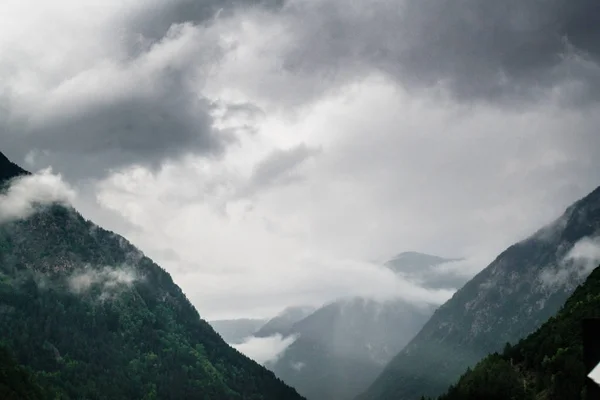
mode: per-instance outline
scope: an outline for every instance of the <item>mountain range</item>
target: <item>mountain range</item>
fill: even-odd
[[[276,359],[264,364],[285,382],[298,390],[300,394],[311,400],[340,400],[351,399],[365,389],[377,376],[393,356],[399,352],[427,321],[436,307],[430,304],[415,304],[398,298],[385,301],[356,297],[350,297],[329,303],[315,310],[305,307],[290,307],[255,332],[254,337],[269,337],[275,335],[294,338],[293,343]],[[454,260],[413,252],[406,252],[398,255],[384,265],[399,276],[427,288],[440,288],[440,277],[451,275],[441,267]],[[465,274],[459,274],[449,281],[461,286],[467,279]]]

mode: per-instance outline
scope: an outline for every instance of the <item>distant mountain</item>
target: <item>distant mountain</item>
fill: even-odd
[[[539,231],[529,238],[510,247],[486,268],[472,279],[446,303],[438,309],[419,333],[388,365],[379,377],[359,399],[364,400],[417,400],[421,395],[434,396],[441,394],[469,367],[473,366],[486,355],[501,350],[505,343],[517,341],[535,330],[556,313],[578,284],[582,282],[590,271],[573,260],[567,261],[566,257],[578,242],[585,238],[598,236],[600,232],[600,187],[588,196],[569,207],[561,218]]]
[[[507,345],[501,354],[494,354],[487,357],[474,368],[462,376],[456,385],[452,386],[439,400],[502,400],[506,399],[519,400],[552,399],[586,400],[586,379],[587,371],[584,364],[582,333],[582,320],[590,318],[600,318],[600,268],[597,268],[588,278],[582,286],[578,287],[558,314],[533,333],[513,347]]]
[[[230,320],[221,320],[209,321],[209,323],[222,338],[229,344],[240,344],[247,338],[253,336],[255,332],[267,323],[268,319],[234,319]]]
[[[297,393],[278,379],[272,373],[227,345],[199,315],[170,275],[123,238],[86,220],[71,207],[54,204],[41,208],[28,218],[0,224],[0,340],[14,355],[19,366],[0,360],[0,367],[27,379],[20,371],[21,365],[56,399],[95,399],[99,400],[154,399],[301,399]],[[0,175],[4,181],[23,174],[22,170],[0,156]]]
[[[294,324],[303,319],[315,311],[315,308],[310,306],[293,306],[285,309],[276,316],[271,319],[258,330],[254,335],[256,337],[263,338],[273,336],[277,334],[285,336],[289,335]]]
[[[334,400],[351,399],[367,387],[383,369],[387,362],[417,333],[433,312],[434,306],[416,306],[401,300],[382,302],[359,298],[353,298],[326,305],[293,326],[288,334],[297,336],[297,340],[292,344],[276,362],[266,365],[271,369],[285,382],[294,387],[309,400]]]
[[[278,376],[310,400],[342,400],[351,399],[366,389],[394,356],[406,345],[431,316],[435,307],[428,305],[414,305],[402,300],[378,301],[357,297],[338,301],[324,306],[287,329],[278,329],[284,335],[292,335],[297,338],[277,360],[267,365]],[[444,287],[456,289],[469,279],[465,275],[444,270],[444,265],[455,260],[408,251],[397,256],[384,265],[398,275],[423,287],[432,288]],[[445,277],[450,283],[440,282]]]
[[[458,289],[471,278],[464,271],[458,272],[444,268],[442,267],[453,262],[461,261],[461,259],[449,259],[416,252],[404,252],[385,263],[385,266],[404,278],[423,287],[433,289]]]

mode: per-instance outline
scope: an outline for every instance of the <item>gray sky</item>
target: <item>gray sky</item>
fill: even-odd
[[[189,0],[130,0],[98,2],[89,0],[4,0],[0,6],[0,136],[4,154],[33,171],[50,166],[77,192],[74,203],[88,218],[127,237],[171,273],[204,317],[268,316],[290,304],[316,304],[349,294],[398,293],[416,300],[443,301],[450,293],[431,293],[395,280],[372,264],[409,249],[468,260],[460,267],[472,273],[486,266],[502,249],[560,215],[565,207],[600,184],[600,103],[600,6],[595,0],[512,0],[501,2],[477,0],[379,0],[372,2],[349,2],[340,0],[234,1],[193,2]]]

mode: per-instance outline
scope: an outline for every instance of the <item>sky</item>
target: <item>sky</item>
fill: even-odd
[[[568,205],[600,185],[600,4],[594,0],[379,0],[368,2],[337,0],[127,0],[98,2],[94,0],[3,0],[0,5],[0,151],[31,172],[50,168],[71,193],[68,198],[87,219],[123,235],[167,270],[206,319],[271,316],[289,305],[320,304],[342,296],[399,294],[414,301],[443,302],[452,293],[426,290],[396,279],[377,265],[403,251],[416,251],[466,260],[459,271],[467,276],[485,267],[500,251],[558,217]]]

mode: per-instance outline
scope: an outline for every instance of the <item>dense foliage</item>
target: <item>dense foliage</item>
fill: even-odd
[[[582,330],[582,321],[587,318],[600,318],[600,267],[589,276],[585,283],[576,290],[566,303],[562,310],[539,329],[513,347],[507,345],[501,355],[497,353],[487,357],[474,368],[463,375],[456,385],[452,386],[439,400],[477,400],[481,399],[492,400],[570,400],[585,399],[585,389],[586,373],[583,356]]]
[[[6,347],[0,345],[0,399],[7,400],[42,400],[46,398],[44,393],[35,379],[27,369],[17,363]]]
[[[532,333],[551,317],[556,314],[575,289],[587,275],[564,260],[567,255],[580,240],[600,234],[600,187],[593,192],[569,208],[562,217],[525,240],[510,247],[438,309],[419,333],[387,366],[383,372],[359,399],[364,400],[414,400],[423,395],[431,397],[441,395],[453,384],[468,367],[473,367],[488,354],[501,352],[505,343],[514,343]]]
[[[200,316],[168,274],[121,237],[100,228],[83,218],[73,209],[58,205],[42,208],[28,219],[0,224],[0,339],[14,354],[19,364],[27,367],[53,399],[101,400],[160,399],[300,399],[299,395],[264,368],[228,346]]]

